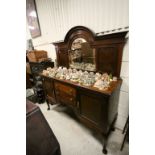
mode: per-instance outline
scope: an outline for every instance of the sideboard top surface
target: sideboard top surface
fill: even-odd
[[[113,81],[110,83],[110,87],[106,90],[101,90],[92,86],[88,86],[82,85],[78,83],[67,80],[63,80],[53,77],[46,76],[41,73],[40,75],[46,78],[54,79],[54,80],[67,84],[78,87],[78,88],[90,90],[92,91],[106,95],[110,95],[121,85],[122,81],[122,79],[118,79],[117,81]]]

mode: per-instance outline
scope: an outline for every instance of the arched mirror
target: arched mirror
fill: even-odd
[[[85,70],[90,71],[96,71],[95,58],[95,49],[91,48],[89,43],[83,38],[78,38],[74,40],[71,45],[71,49],[69,51],[69,66],[72,68]]]

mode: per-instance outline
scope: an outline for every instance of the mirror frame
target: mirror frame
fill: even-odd
[[[96,67],[95,54],[95,49],[90,46],[89,42],[85,39],[80,37],[81,38],[77,38],[74,40],[73,41],[71,44],[70,49],[68,49],[69,63],[69,67],[74,68],[80,70],[92,71],[94,72],[96,71]],[[87,57],[84,57],[84,51],[83,51],[81,46],[81,49],[75,49],[77,48],[73,49],[73,44],[77,39],[81,40],[79,39],[83,40],[83,44],[85,41],[87,45],[88,43],[88,51],[90,48],[90,54],[92,54],[92,60],[93,58],[92,62],[85,62],[84,59],[86,60]],[[82,68],[82,66],[78,68],[71,66],[75,63],[76,63],[76,61],[73,60],[72,57],[72,53],[71,55],[72,51],[74,54],[74,50],[76,53],[76,50],[80,50],[81,55],[80,59],[81,57],[81,60],[83,60],[82,62],[78,62],[77,63],[81,64],[79,63],[84,64],[90,64],[88,69],[87,67],[86,69],[86,65],[85,68]],[[91,67],[90,69],[90,65],[92,65]]]
[[[108,74],[112,73],[113,76],[117,76],[119,79],[120,75],[122,60],[123,48],[127,39],[128,38],[125,38],[128,31],[114,33],[97,36],[94,32],[87,28],[83,26],[77,26],[72,28],[71,28],[66,35],[64,41],[61,41],[52,43],[55,47],[56,51],[57,65],[57,67],[61,66],[69,68],[69,56],[68,51],[71,47],[72,42],[77,38],[83,38],[89,42],[90,46],[90,47],[95,49],[95,56],[96,72],[100,72],[102,73],[107,72]]]
[[[68,50],[70,50],[72,46],[72,44],[75,40],[79,38],[82,38],[87,41],[90,46],[90,49],[91,47],[94,52],[95,48],[94,50],[93,46],[95,35],[95,33],[94,33],[90,30],[88,28],[81,26],[77,26],[79,27],[74,27],[71,29],[70,30],[66,35],[66,38],[65,36],[64,42],[66,42],[68,46]],[[96,65],[97,67],[96,60],[96,51],[95,54],[94,63],[95,67],[95,71],[97,70]],[[69,61],[69,66],[70,64],[70,59]],[[68,55],[69,57],[69,52]]]

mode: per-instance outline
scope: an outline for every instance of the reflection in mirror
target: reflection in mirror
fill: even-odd
[[[69,50],[70,66],[72,68],[81,69],[83,70],[94,71],[96,70],[95,61],[95,49],[92,49],[89,44],[85,39],[81,38],[78,38],[74,40],[71,46],[71,50]]]

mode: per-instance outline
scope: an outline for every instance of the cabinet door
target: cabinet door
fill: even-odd
[[[111,74],[116,76],[117,74],[117,70],[118,66],[117,62],[118,58],[118,51],[116,47],[100,47],[96,49],[97,53],[97,70],[99,71],[111,73]]]
[[[106,97],[100,96],[96,94],[94,94],[90,92],[84,91],[80,91],[79,97],[80,103],[80,107],[79,105],[81,117],[87,121],[94,124],[95,125],[97,125],[98,127],[105,126],[106,128],[107,120],[107,103],[108,101]]]
[[[47,97],[53,102],[55,102],[55,95],[54,90],[53,83],[52,79],[44,77],[43,82],[44,89],[46,94],[46,98]]]
[[[69,61],[67,49],[60,49],[58,52],[58,65],[60,66],[69,67]]]

